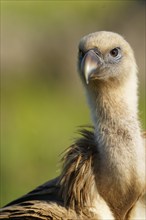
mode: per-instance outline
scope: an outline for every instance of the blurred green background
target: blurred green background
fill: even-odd
[[[59,175],[60,170],[59,157],[62,151],[72,143],[76,133],[77,126],[91,123],[89,113],[81,83],[78,76],[76,67],[78,42],[81,37],[91,32],[102,30],[107,30],[117,32],[123,35],[133,47],[139,68],[140,90],[140,116],[143,128],[145,128],[145,107],[144,103],[145,85],[145,1],[124,1],[120,0],[114,1],[51,1],[6,1],[1,1],[1,110],[1,168],[0,179],[1,189],[0,196],[1,206],[26,193],[49,179]]]

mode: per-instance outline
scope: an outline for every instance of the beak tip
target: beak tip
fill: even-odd
[[[88,71],[85,71],[84,76],[85,76],[85,80],[87,85],[89,84],[89,75]]]
[[[86,84],[88,85],[89,84],[89,80],[86,80]]]

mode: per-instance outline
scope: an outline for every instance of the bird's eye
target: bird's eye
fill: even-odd
[[[110,51],[110,55],[113,57],[117,57],[119,54],[119,48],[115,48]]]

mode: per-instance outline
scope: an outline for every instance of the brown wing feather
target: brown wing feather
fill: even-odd
[[[63,201],[59,200],[62,198],[59,198],[58,193],[59,188],[58,183],[59,178],[58,177],[54,179],[53,179],[49,181],[48,181],[35,189],[34,190],[19,198],[13,201],[6,205],[7,206],[13,205],[26,201],[34,200],[49,201],[57,201],[61,203],[63,203]]]
[[[61,185],[60,192],[61,196],[64,200],[65,205],[67,205],[73,208],[80,209],[86,204],[86,206],[91,206],[94,195],[88,192],[94,192],[93,188],[95,183],[94,178],[94,168],[93,170],[94,164],[94,157],[97,153],[97,148],[95,144],[94,138],[94,134],[92,131],[86,130],[85,129],[80,131],[82,138],[78,140],[75,144],[70,147],[67,150],[64,157],[63,158],[63,169],[62,173],[60,177],[60,187]]]
[[[94,157],[97,153],[94,138],[94,132],[90,130],[82,129],[79,133],[83,136],[75,142],[72,146],[67,149],[62,160],[63,162],[63,169],[61,175],[57,178],[42,185],[26,195],[17,200],[10,203],[5,208],[1,209],[0,219],[39,219],[57,219],[99,219],[97,215],[90,210],[92,204],[92,200],[94,196],[93,189],[95,180],[94,182],[93,165]]]

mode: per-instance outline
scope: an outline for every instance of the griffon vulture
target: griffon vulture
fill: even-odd
[[[63,159],[63,167],[60,176],[44,184],[22,197],[10,203],[2,209],[0,219],[57,219],[80,219],[84,220],[89,219],[105,220],[109,219],[116,220],[145,219],[144,207],[141,201],[145,191],[145,150],[138,115],[138,104],[137,87],[138,83],[137,74],[137,67],[133,52],[130,46],[124,38],[118,34],[104,31],[100,31],[84,36],[79,43],[78,60],[78,66],[79,74],[85,90],[91,113],[93,124],[93,128],[80,130],[81,137],[67,149]]]

